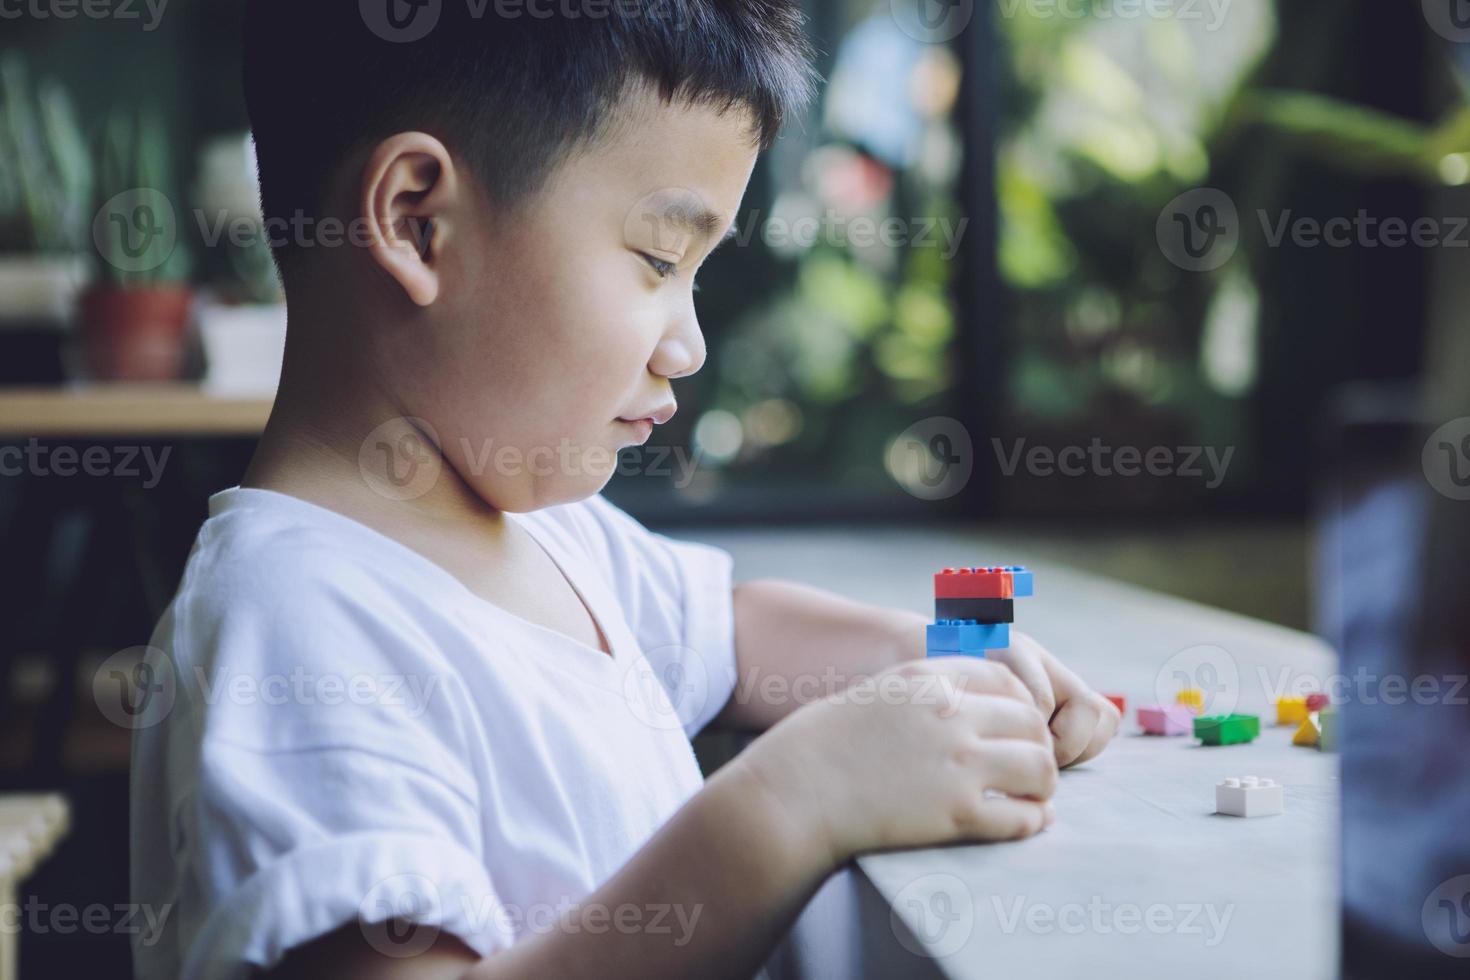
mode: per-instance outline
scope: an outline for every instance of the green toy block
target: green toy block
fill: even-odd
[[[1250,742],[1259,736],[1260,726],[1259,716],[1240,714],[1197,717],[1193,723],[1193,734],[1207,745],[1225,745]]]
[[[1318,744],[1318,748],[1323,751],[1335,751],[1337,747],[1337,710],[1324,708],[1319,714],[1320,736]]]

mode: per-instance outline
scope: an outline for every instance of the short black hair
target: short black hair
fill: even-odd
[[[294,215],[319,216],[329,179],[348,153],[405,130],[427,131],[468,162],[496,203],[512,209],[538,191],[559,163],[611,131],[620,99],[637,83],[649,84],[667,101],[752,112],[752,143],[767,150],[784,121],[810,100],[816,81],[798,0],[248,0],[244,28],[244,90],[257,153],[265,218],[290,221]]]

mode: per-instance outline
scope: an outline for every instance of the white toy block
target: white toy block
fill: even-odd
[[[1277,815],[1283,813],[1283,787],[1269,778],[1259,778],[1255,776],[1247,776],[1240,778],[1227,778],[1216,785],[1216,813],[1221,814],[1246,817]]]

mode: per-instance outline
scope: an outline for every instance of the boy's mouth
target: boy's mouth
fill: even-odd
[[[673,417],[677,409],[676,403],[669,401],[645,413],[641,412],[619,417],[617,421],[626,426],[635,434],[636,443],[640,445],[646,442],[650,438],[655,425],[663,424]]]

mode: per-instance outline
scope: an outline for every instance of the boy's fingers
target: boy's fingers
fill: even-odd
[[[1030,704],[1011,698],[988,695],[983,695],[967,699],[966,707],[972,719],[974,732],[984,738],[1011,738],[1035,742],[1050,749],[1051,735],[1045,718],[1039,710]]]
[[[983,840],[1012,840],[1032,836],[1051,824],[1055,816],[1051,803],[1001,797],[990,797],[969,808],[962,818],[956,820],[961,833],[967,837]]]
[[[1056,790],[1058,770],[1050,749],[1034,742],[1011,739],[991,739],[984,742],[984,764],[976,774],[978,788],[1002,792],[1008,796],[1039,800],[1049,799]]]
[[[898,668],[901,673],[911,677],[930,675],[940,676],[964,693],[982,695],[986,694],[1013,698],[1028,704],[1035,704],[1033,696],[1008,667],[985,658],[961,655],[941,657],[931,657],[921,661],[912,661]]]
[[[1088,745],[1072,764],[1084,762],[1098,755],[1106,746],[1116,733],[1121,717],[1116,708],[1109,704],[1111,711],[1104,710],[1100,712],[1097,729]]]
[[[1100,707],[1089,698],[1082,696],[1071,699],[1062,705],[1052,720],[1051,727],[1055,740],[1056,763],[1062,767],[1078,762],[1098,731],[1103,717]]]
[[[1027,689],[1046,718],[1051,718],[1056,708],[1053,686],[1044,662],[1038,651],[1040,647],[1033,639],[1023,634],[1013,634],[1011,647],[987,652],[987,657],[1008,667]]]

